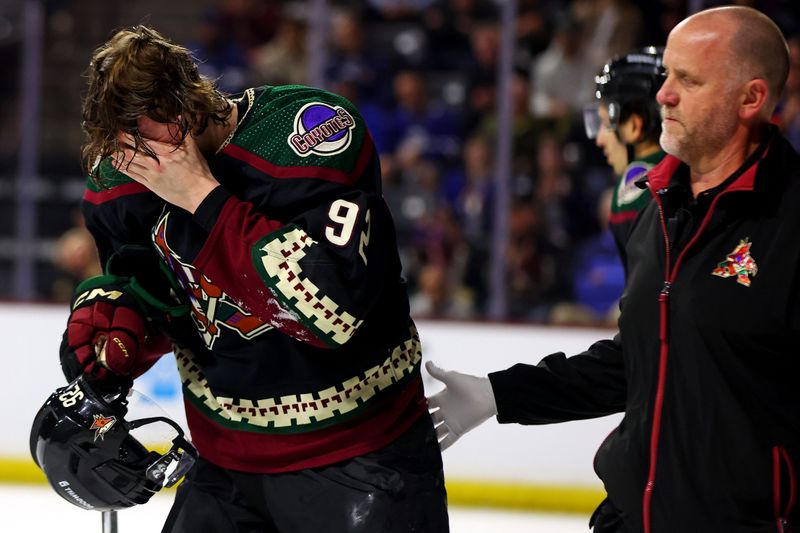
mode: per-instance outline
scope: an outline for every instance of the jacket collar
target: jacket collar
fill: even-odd
[[[767,128],[767,133],[763,141],[752,155],[748,157],[741,167],[725,180],[724,191],[750,191],[754,189],[755,180],[759,164],[766,156],[772,141],[777,136],[777,128],[771,124]],[[676,184],[675,176],[676,172],[684,163],[672,155],[666,155],[662,161],[648,172],[646,178],[649,187],[655,192],[667,188]]]

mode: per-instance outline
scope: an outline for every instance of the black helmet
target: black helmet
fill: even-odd
[[[599,123],[596,118],[596,111],[598,104],[607,106],[610,124],[613,130],[623,119],[622,115],[632,112],[642,115],[645,122],[644,131],[651,137],[660,132],[660,120],[659,107],[655,98],[658,91],[663,83],[663,70],[662,61],[663,47],[647,46],[628,54],[616,57],[607,62],[595,78],[596,89],[595,94],[597,102],[584,113],[587,136],[594,139],[599,128]]]
[[[82,374],[68,385],[58,389],[49,397],[34,419],[30,439],[31,454],[53,488],[62,497],[80,508],[102,511],[114,510],[145,503],[162,488],[172,486],[189,470],[196,457],[196,452],[184,437],[180,426],[168,418],[159,416],[130,421],[123,419],[128,411],[128,401],[125,393],[109,399],[99,394]],[[169,452],[162,454],[149,450],[130,433],[136,428],[157,422],[165,423],[177,432]]]

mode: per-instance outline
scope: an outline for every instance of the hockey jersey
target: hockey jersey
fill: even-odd
[[[81,208],[104,261],[124,244],[146,244],[168,268],[184,302],[191,304],[191,321],[177,321],[165,332],[173,339],[192,439],[201,456],[223,467],[246,472],[283,472],[329,464],[381,448],[396,438],[427,410],[420,377],[421,344],[409,312],[391,215],[382,197],[378,159],[367,127],[352,103],[333,94],[304,86],[249,88],[237,101],[239,124],[216,154],[206,156],[219,185],[192,214],[166,203],[105,161],[101,166],[102,188],[89,181]]]
[[[645,187],[637,182],[643,180],[648,171],[661,161],[666,154],[663,150],[659,150],[654,153],[629,163],[618,180],[616,186],[613,190],[609,226],[619,253],[625,263],[625,246],[636,218],[649,202],[651,198]]]

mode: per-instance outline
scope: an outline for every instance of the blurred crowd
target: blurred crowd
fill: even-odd
[[[385,196],[393,212],[414,316],[465,319],[486,317],[489,292],[489,270],[495,189],[495,157],[497,133],[497,75],[501,34],[499,2],[488,0],[397,0],[329,1],[323,86],[356,102],[368,124],[381,157]],[[582,108],[594,98],[594,76],[608,59],[643,45],[663,45],[672,26],[687,14],[687,3],[680,0],[518,0],[510,103],[513,110],[511,188],[507,252],[505,257],[507,320],[613,324],[625,274],[606,225],[614,176],[600,149],[584,136]],[[221,88],[233,94],[256,84],[310,84],[309,3],[260,0],[220,0],[197,20],[196,39],[185,44],[199,57],[206,75],[218,79]],[[792,74],[775,118],[800,150],[800,29],[791,2],[747,2],[774,17],[792,44]],[[75,230],[62,246],[79,244]],[[82,276],[83,266],[70,265],[73,277]],[[717,4],[694,2],[702,8]]]

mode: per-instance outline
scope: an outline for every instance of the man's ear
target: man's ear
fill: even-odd
[[[740,118],[747,120],[759,119],[764,112],[769,96],[769,90],[765,80],[760,78],[756,78],[743,85],[741,96],[739,114]]]

